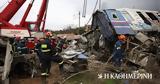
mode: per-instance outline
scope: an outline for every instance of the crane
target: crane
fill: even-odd
[[[32,32],[42,32],[44,31],[45,23],[47,12],[48,4],[49,0],[42,0],[41,6],[37,16],[37,20],[33,22],[34,21],[26,21],[27,18],[29,14],[32,7],[33,7],[33,2],[34,4],[35,0],[31,0],[23,16],[18,24],[14,25],[8,21],[12,20],[11,19],[27,0],[11,0],[9,4],[6,6],[2,12],[0,12],[0,62],[2,62],[5,64],[1,67],[5,68],[3,70],[3,74],[2,79],[5,80],[8,78],[8,75],[10,71],[12,62],[14,63],[12,54],[10,53],[12,50],[12,48],[10,44],[9,43],[9,38],[18,37],[32,37]],[[7,41],[6,39],[3,39],[7,37]],[[1,76],[1,72],[0,74]],[[2,59],[4,60],[1,60]]]
[[[20,23],[20,26],[27,28],[29,28],[30,31],[42,31],[43,33],[44,30],[46,17],[47,13],[48,3],[50,1],[46,0],[43,0],[38,14],[37,16],[37,20],[33,22],[26,21],[26,19],[33,4],[35,0],[32,0],[28,6],[28,7]],[[43,26],[42,27],[42,28],[39,27]]]
[[[33,22],[26,21],[26,20],[35,0],[31,0],[21,20],[19,24],[18,25],[14,25],[8,22],[11,20],[11,19],[21,7],[26,1],[27,0],[12,0],[7,6],[0,14],[0,36],[12,37],[16,36],[23,37],[27,37],[31,36],[31,32],[33,31],[36,32],[40,31],[44,31],[45,23],[47,12],[48,4],[48,0],[42,0],[42,2],[39,12],[37,16],[37,20]],[[39,27],[43,26],[42,27],[42,28]]]

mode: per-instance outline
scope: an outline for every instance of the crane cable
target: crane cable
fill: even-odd
[[[95,6],[93,10],[93,13],[92,14],[94,13],[98,4],[98,1],[100,0],[97,0]],[[87,22],[86,26],[87,25],[88,25],[92,18],[92,15],[91,16]]]

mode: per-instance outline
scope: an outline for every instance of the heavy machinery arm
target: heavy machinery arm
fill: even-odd
[[[34,30],[35,30],[36,27],[40,32],[44,30],[45,23],[47,12],[48,0],[43,0],[41,5],[40,10],[37,16],[37,20],[34,22],[32,22],[26,21],[26,17],[27,18],[30,11],[35,0],[31,0],[31,1],[28,6],[26,10],[24,15],[23,15],[22,19],[19,24],[15,25],[14,25],[8,22],[11,20],[11,19],[16,13],[25,2],[27,0],[11,0],[11,1],[6,7],[0,14],[0,53],[0,62],[4,63],[4,66],[0,66],[0,71],[2,67],[2,71],[3,73],[2,78],[5,82],[8,78],[10,77],[8,77],[10,72],[15,71],[12,69],[15,69],[14,65],[17,66],[18,66],[18,63],[25,63],[28,64],[28,60],[26,63],[26,58],[24,58],[23,57],[23,56],[18,57],[14,58],[13,54],[9,52],[13,51],[12,50],[12,46],[10,45],[9,38],[4,38],[7,37],[16,37],[14,36],[23,37],[27,37],[31,36],[31,30],[30,25],[34,24]],[[19,58],[23,58],[23,59],[22,60],[18,60]],[[40,28],[42,25],[42,30],[40,30]],[[39,32],[37,31],[33,31],[36,33]],[[6,44],[1,44],[3,43],[8,43]],[[5,59],[6,60],[1,60],[1,59]],[[30,67],[28,68],[33,68],[31,67]],[[8,40],[3,40],[6,39]],[[0,75],[2,74],[1,72]],[[22,64],[24,65],[26,64]]]
[[[0,35],[3,36],[12,37],[16,36],[25,37],[31,36],[31,32],[33,31],[34,32],[42,31],[42,32],[44,31],[45,23],[47,12],[48,4],[48,0],[42,0],[42,2],[39,12],[37,16],[37,20],[33,22],[27,21],[26,22],[26,18],[27,18],[30,11],[35,0],[31,0],[31,1],[28,6],[26,10],[24,15],[23,16],[21,22],[20,20],[20,24],[16,25],[17,26],[10,24],[12,23],[9,23],[10,20],[20,8],[25,2],[27,0],[12,0],[7,6],[0,14]]]
[[[48,4],[48,0],[43,0],[43,2],[42,2],[40,10],[36,21],[37,21],[37,27],[40,28],[41,23],[44,21],[45,24],[45,21],[47,12]],[[44,29],[45,28],[42,28],[42,32]],[[43,19],[43,18],[44,16],[44,20],[41,19]],[[37,29],[39,30],[41,29]],[[43,27],[44,27],[44,26],[43,25]]]
[[[25,2],[27,0],[12,0],[8,5],[0,14],[0,19],[4,21],[9,22],[9,21],[15,14],[19,9]]]
[[[11,19],[16,13],[25,2],[27,0],[12,0],[0,14],[0,36],[11,37],[18,36],[22,37],[29,36],[29,32],[27,28],[23,28],[18,26],[19,27],[12,25],[14,24],[9,23],[9,22]]]
[[[34,0],[31,0],[31,1],[28,6],[26,12],[25,10],[25,14],[24,14],[22,19],[20,23],[20,26],[24,27],[25,26],[25,22],[28,15],[31,9],[34,2]]]
[[[26,19],[28,15],[29,11],[31,8],[34,1],[35,0],[33,0],[28,7],[26,12],[21,22],[20,26],[27,28],[28,28],[31,33],[32,31],[35,32],[39,31],[43,32],[44,30],[46,17],[47,13],[48,3],[50,1],[46,0],[43,0],[38,14],[37,17],[36,21],[32,22],[34,21],[26,21]]]

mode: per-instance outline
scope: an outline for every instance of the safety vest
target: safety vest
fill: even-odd
[[[45,44],[41,44],[41,50],[43,53],[47,53],[51,52],[51,50],[48,45],[44,43]]]

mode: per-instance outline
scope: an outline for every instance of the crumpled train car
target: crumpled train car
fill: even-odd
[[[112,53],[113,47],[117,39],[117,35],[121,34],[125,34],[128,38],[127,37],[126,50],[126,59],[129,60],[129,61],[141,66],[145,66],[146,65],[145,61],[147,61],[149,56],[151,55],[156,56],[158,56],[158,52],[160,45],[160,36],[159,38],[160,32],[160,25],[159,12],[157,11],[142,10],[136,9],[131,9],[126,8],[122,9],[113,9],[99,10],[94,13],[93,16],[91,28],[92,32],[88,37],[91,42],[89,42],[90,48],[97,51],[101,51],[101,49],[106,50],[105,52],[109,53],[109,57]]]

